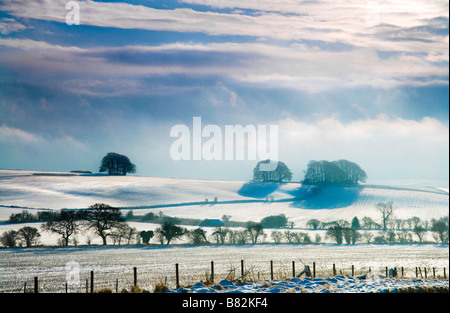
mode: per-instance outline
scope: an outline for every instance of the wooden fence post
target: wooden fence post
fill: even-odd
[[[241,260],[241,276],[244,276],[244,260]]]
[[[24,293],[26,293],[26,290],[27,282],[24,282]]]
[[[448,278],[446,276],[446,268],[444,266],[444,279]]]
[[[428,268],[424,267],[424,273],[426,279],[427,277],[427,269]]]
[[[292,261],[292,274],[294,278],[295,276],[295,261]]]
[[[352,265],[352,277],[354,277],[354,265]]]
[[[271,277],[271,281],[273,281],[273,262],[271,259],[270,264]]]
[[[90,292],[93,293],[94,291],[94,271],[91,271],[91,281]]]
[[[179,284],[179,265],[180,264],[176,263],[176,289],[179,289],[180,285]]]
[[[313,263],[313,278],[317,277],[316,276],[316,265],[314,261]]]
[[[34,277],[34,293],[38,293],[39,291],[38,281],[38,277]]]
[[[333,264],[333,275],[336,276],[336,271],[335,264]]]
[[[135,267],[133,268],[134,274],[134,286],[137,286],[137,268]]]
[[[211,285],[214,281],[214,261],[211,261]]]

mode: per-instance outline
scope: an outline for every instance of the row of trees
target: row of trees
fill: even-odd
[[[164,217],[162,225],[154,231],[138,231],[128,225],[120,210],[105,204],[95,204],[84,210],[77,210],[45,211],[41,214],[34,215],[25,211],[21,213],[11,215],[10,220],[27,222],[46,218],[50,219],[42,224],[42,230],[60,235],[59,244],[68,246],[71,236],[79,232],[90,230],[101,238],[103,245],[107,244],[108,237],[114,244],[124,242],[129,244],[134,240],[148,244],[151,238],[156,237],[161,244],[169,245],[172,240],[185,236],[194,244],[208,244],[212,242],[219,244],[243,244],[264,242],[268,235],[264,233],[264,228],[285,228],[293,226],[283,214],[265,217],[259,223],[253,222],[248,222],[245,229],[239,230],[232,230],[226,227],[216,227],[210,236],[200,227],[194,230],[188,230],[175,224],[175,218]],[[375,223],[370,217],[364,217],[361,223],[356,216],[350,222],[342,220],[324,223],[316,219],[311,219],[305,224],[313,230],[326,229],[326,237],[341,245],[344,241],[350,245],[357,242],[392,243],[409,243],[413,241],[413,233],[417,236],[419,242],[423,242],[427,232],[431,231],[436,242],[443,243],[448,243],[449,233],[449,221],[448,216],[437,220],[423,221],[416,216],[406,220],[393,219],[393,203],[379,203],[377,207],[382,215],[382,224]],[[26,226],[17,231],[12,230],[3,233],[0,239],[1,245],[9,247],[15,247],[17,243],[28,247],[37,243],[40,236],[38,229]],[[274,242],[301,243],[307,244],[313,242],[308,234],[296,231],[287,230],[283,232],[275,230],[270,234]],[[360,231],[378,229],[383,230],[377,236],[372,232]],[[320,243],[322,238],[316,235],[313,243]],[[226,223],[231,216],[224,215],[223,219]],[[398,228],[405,225],[410,228]],[[393,229],[402,230],[394,233]],[[72,242],[77,245],[75,237]]]
[[[358,242],[369,243],[383,244],[387,243],[392,244],[397,243],[404,244],[413,243],[414,241],[413,235],[416,236],[419,243],[423,243],[427,240],[425,236],[428,231],[420,227],[415,227],[412,231],[404,230],[395,232],[391,230],[387,231],[381,231],[376,234],[369,232],[360,232],[350,227],[334,226],[328,229],[325,236],[332,239],[338,244],[342,244],[344,240],[348,244],[354,244]],[[449,243],[448,226],[445,226],[445,222],[441,221],[437,221],[431,229],[433,239],[438,243]]]
[[[343,227],[350,227],[356,230],[402,230],[408,230],[421,229],[425,231],[431,230],[435,227],[436,223],[440,223],[439,220],[434,219],[428,220],[422,220],[418,217],[415,216],[407,219],[393,218],[389,220],[386,224],[386,229],[383,229],[383,225],[374,221],[371,217],[365,216],[360,220],[356,217],[353,218],[351,222],[343,220],[339,220],[330,222],[322,222],[316,219],[311,219],[307,221],[306,226],[311,229],[315,230],[322,229],[328,229],[329,227],[339,225]]]
[[[70,237],[81,230],[92,230],[96,234],[101,237],[103,245],[106,245],[108,237],[120,238],[119,240],[133,232],[122,216],[120,210],[105,204],[95,204],[84,210],[71,210],[63,209],[58,212],[52,212],[46,215],[47,221],[41,226],[42,230],[58,234],[61,236],[60,243],[66,246],[69,244]],[[11,247],[15,247],[18,234],[13,230],[3,234],[1,242],[6,246]],[[21,220],[32,221],[35,217],[31,213],[25,212],[10,216],[10,221]],[[41,236],[37,229],[33,227],[24,227],[28,229],[33,229],[33,240],[27,242],[26,247],[37,243],[37,239]],[[38,219],[40,215],[37,215],[36,219]]]
[[[378,203],[375,208],[381,213],[381,223],[377,223],[370,217],[365,216],[360,220],[355,216],[351,222],[340,220],[329,222],[322,222],[316,219],[309,219],[305,225],[311,229],[327,229],[333,226],[350,227],[356,230],[375,230],[380,229],[384,231],[391,230],[409,230],[426,231],[441,227],[440,225],[447,225],[448,229],[448,218],[442,218],[438,220],[434,219],[429,220],[422,220],[416,216],[406,219],[396,218],[394,212],[394,207],[393,202],[389,202],[385,203]]]
[[[367,178],[367,175],[363,169],[357,164],[348,160],[328,161],[317,161],[313,160],[308,163],[304,178],[303,183],[317,185],[355,185],[361,182],[365,182]],[[292,173],[284,162],[278,161],[278,164],[275,170],[271,171],[261,171],[261,164],[268,164],[270,160],[259,161],[253,171],[253,181],[260,182],[290,182],[292,179]]]

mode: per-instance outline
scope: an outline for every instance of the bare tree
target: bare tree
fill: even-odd
[[[17,241],[18,237],[18,232],[14,230],[8,230],[10,231],[5,231],[0,237],[0,243],[5,247],[11,248],[15,248],[16,246]]]
[[[38,238],[41,236],[37,228],[28,226],[26,226],[18,230],[19,237],[24,241],[27,247],[30,247],[38,242]]]
[[[424,242],[423,241],[426,230],[421,226],[420,225],[416,225],[413,230],[413,231],[417,236],[419,239],[420,243]]]
[[[224,225],[226,225],[229,221],[231,217],[231,215],[223,215],[222,218],[223,223],[224,221]]]
[[[366,243],[369,244],[374,236],[371,232],[368,232],[366,231],[362,233],[361,236],[361,237],[365,239]]]
[[[216,227],[212,234],[218,244],[225,244],[225,239],[228,234],[229,234],[230,230],[228,228]]]
[[[365,216],[362,219],[362,227],[369,230],[373,229],[378,226],[377,225],[377,224],[372,218]]]
[[[331,238],[335,240],[337,244],[342,244],[343,240],[343,229],[341,226],[337,225],[329,228],[328,229],[326,233],[326,237]]]
[[[389,202],[385,203],[378,203],[376,206],[377,210],[382,214],[383,230],[385,231],[387,229],[387,225],[391,216],[392,216],[394,210],[393,206],[393,202]]]
[[[249,222],[248,224],[247,222],[247,230],[249,234],[251,240],[253,244],[256,244],[259,236],[263,234],[263,225],[260,223]]]
[[[175,225],[174,223],[166,221],[161,227],[155,230],[156,233],[160,233],[163,237],[164,238],[166,238],[167,242],[166,244],[169,245],[171,240],[174,239],[179,238],[186,234],[186,229]],[[163,243],[163,241],[160,242]]]
[[[283,234],[279,231],[277,231],[275,230],[271,232],[271,237],[276,244],[277,242],[277,244],[281,243],[283,236]]]
[[[234,230],[235,243],[238,244],[243,245],[247,244],[249,236],[249,234],[247,230],[236,230],[235,232]]]
[[[315,230],[320,226],[321,222],[319,220],[315,219],[311,219],[307,221],[306,226],[310,227],[310,228]]]
[[[295,233],[291,231],[287,230],[284,233],[284,235],[286,238],[288,242],[289,243],[293,243],[295,239]]]
[[[83,217],[85,219],[87,227],[95,231],[95,233],[101,237],[103,242],[103,245],[107,245],[107,237],[119,229],[124,228],[127,224],[125,220],[121,215],[121,213],[119,209],[110,206],[106,204],[101,203],[99,204],[95,204],[89,207],[89,209],[84,212]]]
[[[186,234],[193,244],[198,245],[205,244],[209,243],[206,237],[206,232],[200,227],[194,230],[188,231],[187,232]]]
[[[70,210],[61,210],[54,220],[49,221],[43,224],[41,228],[44,230],[56,233],[62,236],[63,244],[64,246],[68,246],[70,236],[77,232],[79,230],[80,226],[79,220],[79,216],[76,211]]]
[[[355,229],[347,227],[345,227],[342,229],[344,238],[347,244],[355,244],[357,240],[358,240],[360,236],[358,232]]]
[[[449,221],[448,217],[446,217],[438,220],[432,219],[432,229],[431,229],[434,233],[433,237],[437,242],[444,243],[448,243],[449,241]]]

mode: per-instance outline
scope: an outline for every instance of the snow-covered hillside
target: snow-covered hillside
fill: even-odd
[[[448,191],[432,187],[403,187],[368,185],[353,187],[331,187],[317,188],[296,183],[283,184],[271,183],[255,183],[240,181],[202,180],[129,176],[111,176],[62,173],[43,173],[27,171],[0,170],[0,220],[7,220],[10,214],[19,212],[24,208],[36,209],[41,208],[57,209],[66,208],[85,208],[95,203],[104,203],[125,209],[133,209],[134,215],[142,215],[149,212],[162,213],[171,216],[201,219],[208,218],[221,218],[224,214],[231,215],[231,221],[259,221],[264,217],[271,215],[284,214],[299,227],[304,227],[307,220],[315,218],[324,222],[342,219],[349,221],[355,216],[361,218],[365,216],[372,217],[375,221],[380,220],[380,214],[375,208],[377,203],[390,201],[394,202],[394,213],[397,218],[405,219],[416,216],[424,220],[442,217],[448,215],[449,199]]]

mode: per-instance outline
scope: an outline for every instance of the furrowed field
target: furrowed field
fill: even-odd
[[[404,267],[404,276],[410,279],[416,277],[415,267],[421,267],[421,278],[424,278],[424,269],[428,274],[428,279],[433,278],[433,267],[436,277],[443,278],[445,266],[448,278],[449,258],[448,245],[363,245],[347,246],[325,245],[252,245],[254,246],[174,247],[165,248],[107,247],[72,248],[41,248],[0,250],[0,292],[23,292],[25,282],[30,292],[33,288],[33,277],[38,276],[40,292],[64,292],[68,283],[68,292],[86,292],[86,280],[90,286],[90,272],[93,271],[95,276],[95,290],[111,287],[115,291],[117,285],[119,293],[124,287],[129,290],[134,282],[133,267],[137,267],[137,284],[144,289],[152,292],[157,282],[164,282],[170,289],[175,289],[175,263],[179,264],[180,285],[185,286],[208,280],[211,273],[211,261],[214,261],[214,282],[219,282],[230,276],[237,278],[241,275],[241,260],[244,260],[244,269],[250,282],[270,280],[270,261],[273,261],[274,281],[293,278],[292,261],[295,261],[295,274],[299,274],[307,264],[312,267],[314,261],[316,269],[316,277],[331,277],[334,263],[338,275],[351,276],[353,264],[355,277],[366,274],[370,271],[375,275],[385,275],[385,268]],[[250,289],[246,292],[253,292],[257,290]]]

